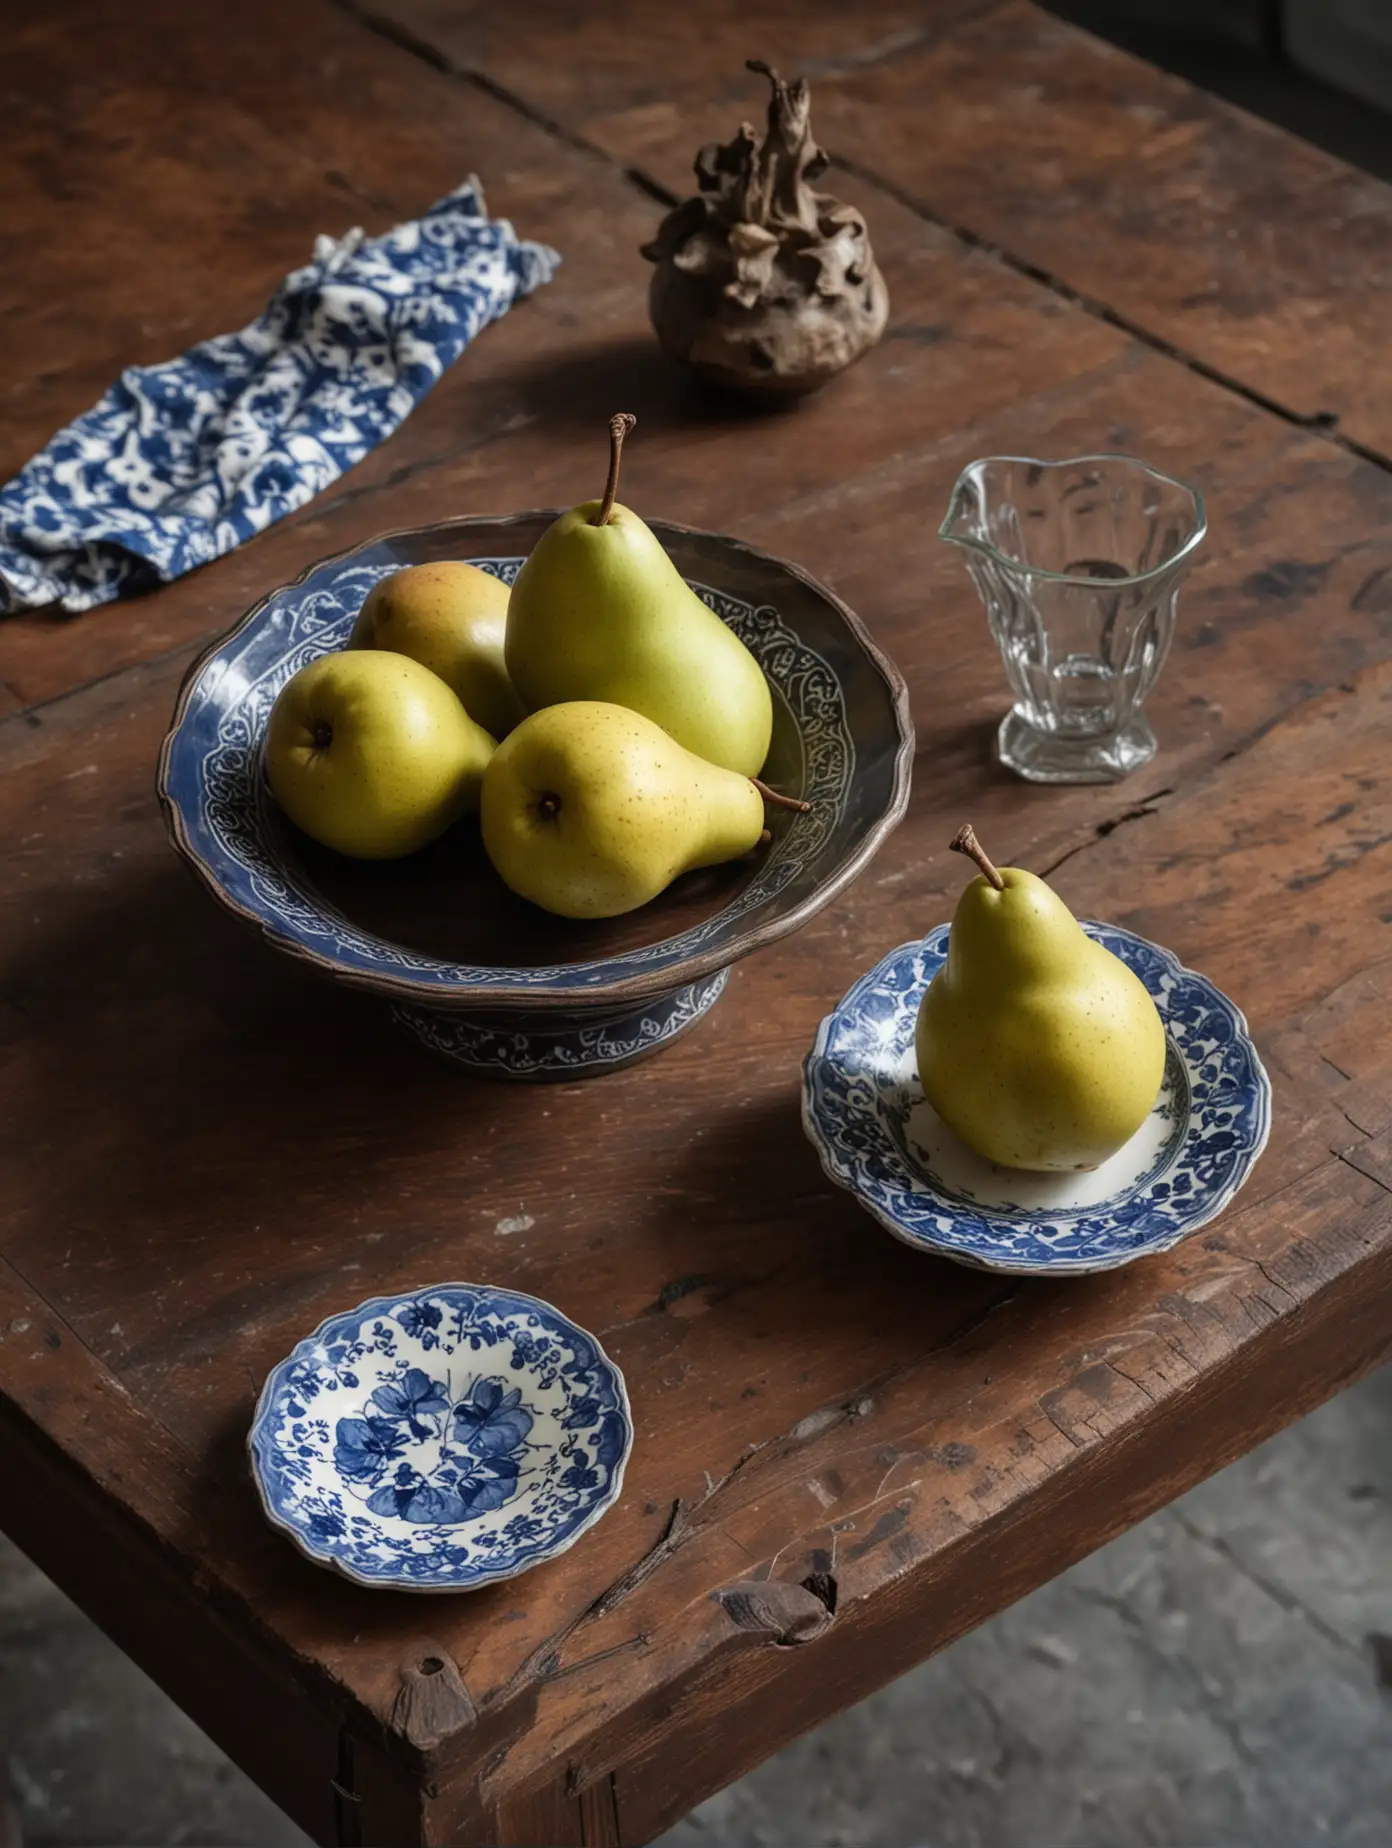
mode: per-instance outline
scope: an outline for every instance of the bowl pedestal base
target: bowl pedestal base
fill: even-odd
[[[640,1005],[617,1013],[591,1012],[564,1015],[550,1010],[502,1015],[394,1004],[393,1020],[424,1046],[479,1076],[528,1081],[564,1081],[599,1075],[627,1066],[661,1049],[698,1022],[719,999],[729,975],[728,968]]]

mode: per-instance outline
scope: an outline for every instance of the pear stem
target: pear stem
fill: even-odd
[[[950,843],[950,849],[968,856],[976,863],[981,873],[996,890],[1006,889],[1004,880],[981,846],[970,824],[963,824]]]
[[[768,804],[790,809],[800,813],[810,812],[812,805],[807,801],[788,796],[774,790],[757,778],[750,778],[754,786]]]
[[[622,445],[626,436],[636,424],[637,418],[631,413],[616,413],[609,421],[610,451],[609,470],[602,503],[592,523],[597,526],[603,526],[609,522],[615,503],[619,478]]]

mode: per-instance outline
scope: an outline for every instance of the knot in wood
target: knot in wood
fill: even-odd
[[[400,1683],[391,1714],[391,1728],[420,1750],[429,1750],[475,1721],[475,1708],[454,1661],[440,1645],[428,1643],[421,1646],[420,1654],[400,1668]]]
[[[824,1573],[802,1583],[777,1580],[739,1580],[712,1594],[738,1629],[765,1635],[781,1647],[809,1643],[826,1632],[835,1620],[836,1582]]]

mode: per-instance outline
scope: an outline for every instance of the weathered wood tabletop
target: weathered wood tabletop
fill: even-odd
[[[1013,0],[861,0],[856,6],[375,0],[372,14],[311,0],[240,0],[235,8],[72,0],[8,13],[0,217],[4,476],[118,373],[246,321],[322,230],[384,229],[477,170],[493,208],[565,253],[558,280],[486,333],[393,440],[296,518],[168,590],[76,619],[16,618],[0,626],[4,1217],[0,1286],[0,1522],[307,1828],[327,1843],[638,1843],[796,1733],[902,1671],[1350,1381],[1386,1350],[1392,1318],[1392,374],[1383,362],[1392,251],[1392,191]],[[569,502],[591,493],[604,419],[619,404],[640,414],[624,494],[640,511],[739,534],[829,579],[907,674],[920,744],[910,816],[857,885],[802,933],[740,966],[710,1020],[652,1064],[549,1090],[468,1082],[396,1038],[378,1006],[302,975],[218,912],[168,850],[153,793],[154,760],[186,661],[263,591],[372,532],[448,516]],[[904,1250],[823,1179],[798,1123],[799,1064],[822,1013],[886,949],[947,917],[962,878],[946,841],[969,815],[1000,860],[1048,872],[1072,907],[1164,941],[1244,1004],[1276,1085],[1273,1143],[1235,1208],[1174,1252],[1114,1274],[1050,1285],[976,1275]],[[563,1560],[493,1591],[435,1600],[361,1591],[306,1563],[259,1517],[243,1437],[264,1372],[327,1312],[381,1291],[455,1276],[537,1290],[599,1333],[629,1377],[638,1436],[622,1502]],[[952,478],[972,455],[1132,450],[1204,489],[1212,535],[1182,602],[1179,639],[1150,706],[1162,753],[1120,789],[1031,789],[990,765],[1005,687],[973,590],[935,530]],[[857,370],[791,416],[732,419],[699,399],[655,352],[638,253],[698,147],[762,107],[746,56],[808,74],[840,190],[866,211],[893,303],[887,336]],[[721,1588],[767,1579],[764,1628]]]

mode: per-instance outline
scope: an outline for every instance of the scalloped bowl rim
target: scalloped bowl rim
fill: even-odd
[[[445,1011],[467,1009],[499,1013],[563,1009],[579,1013],[597,1012],[612,1001],[638,1004],[682,988],[798,930],[854,881],[902,819],[909,800],[915,736],[905,679],[853,610],[830,588],[796,564],[737,538],[667,520],[649,522],[657,533],[671,532],[707,541],[787,574],[831,608],[884,686],[897,738],[891,789],[884,810],[808,895],[781,915],[743,929],[653,972],[584,983],[484,987],[464,980],[447,987],[392,972],[348,969],[333,955],[311,948],[227,889],[214,866],[191,840],[181,802],[168,785],[173,755],[205,671],[281,597],[301,587],[317,572],[364,554],[378,546],[444,532],[498,529],[557,518],[558,509],[534,509],[505,515],[474,515],[386,531],[310,562],[295,577],[272,588],[198,654],[184,673],[158,760],[157,792],[171,844],[221,906],[259,931],[274,948],[306,962],[346,985]],[[622,957],[616,955],[556,966],[562,974],[600,969]],[[453,966],[442,958],[430,960],[442,970]],[[391,940],[366,932],[387,948]]]

